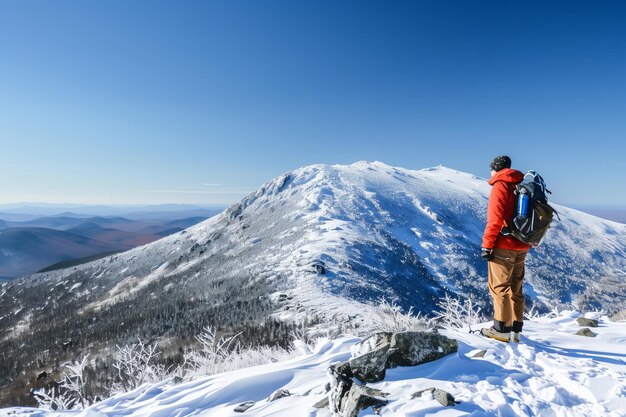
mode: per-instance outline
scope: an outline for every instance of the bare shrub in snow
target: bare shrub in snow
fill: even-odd
[[[86,394],[85,369],[88,362],[88,358],[89,354],[86,354],[78,361],[71,363],[67,363],[65,366],[68,372],[64,372],[64,376],[65,388],[77,398],[77,404],[82,409],[89,405]]]
[[[299,356],[297,352],[277,347],[262,346],[255,348],[245,348],[235,341],[239,335],[217,338],[215,331],[210,327],[205,327],[202,333],[195,338],[200,344],[199,350],[191,350],[185,353],[183,362],[174,373],[186,380],[190,380],[200,376],[204,376],[285,360]],[[305,338],[305,335],[298,333],[297,338]]]
[[[184,369],[183,374],[202,375],[211,375],[219,372],[220,367],[232,349],[236,339],[239,334],[229,337],[222,337],[218,339],[214,330],[207,325],[200,334],[195,337],[200,345],[200,350],[191,350],[185,353],[184,358]]]
[[[604,310],[600,310],[583,312],[576,310],[565,309],[561,310],[558,305],[552,308],[549,312],[540,312],[533,306],[530,311],[524,313],[525,320],[530,320],[542,323],[546,323],[558,318],[567,317],[582,317],[599,319],[608,313]]]
[[[396,304],[395,300],[390,303],[385,299],[381,298],[380,303],[371,317],[369,326],[371,330],[389,332],[416,331],[426,330],[431,327],[433,321],[419,314],[414,315],[412,307],[405,313],[400,306]]]
[[[298,357],[300,354],[293,350],[289,350],[278,347],[263,346],[254,348],[241,348],[229,354],[221,365],[218,372],[224,372],[282,361]]]
[[[545,313],[541,313],[535,308],[534,304],[533,307],[528,311],[524,313],[524,317],[528,320],[532,320],[538,322],[544,322],[560,317],[562,313],[557,306],[552,307],[551,311]]]
[[[524,313],[524,318],[527,320],[532,320],[539,321],[540,318],[545,315],[540,314],[538,310],[536,308],[533,304],[532,308]],[[552,313],[547,313],[550,314]]]
[[[145,383],[152,383],[160,381],[166,377],[167,371],[163,365],[157,363],[157,359],[160,353],[157,349],[157,345],[146,344],[140,338],[137,343],[121,347],[117,346],[117,355],[113,366],[117,371],[118,383],[113,386],[112,393],[126,392],[134,389]]]
[[[626,309],[624,309],[615,314],[610,317],[610,320],[614,322],[622,322],[626,321]]]
[[[461,299],[450,297],[450,295],[446,293],[444,297],[438,302],[438,307],[440,307],[442,311],[435,318],[446,328],[457,329],[468,327],[471,332],[471,327],[479,324],[485,320],[484,316],[480,314],[480,308],[476,307],[471,297]]]
[[[65,363],[62,381],[58,385],[33,391],[33,395],[40,408],[51,410],[62,410],[83,409],[91,404],[87,397],[86,390],[85,373],[85,369],[88,363],[88,358],[89,354],[85,354],[79,361]]]
[[[330,340],[334,340],[346,336],[352,336],[365,337],[371,334],[373,329],[371,324],[373,319],[371,319],[372,314],[365,314],[363,318],[355,315],[338,315],[326,320],[325,327],[323,332],[318,332],[319,336]]]
[[[76,399],[59,390],[61,386],[60,384],[59,387],[41,388],[33,391],[33,396],[38,403],[38,407],[47,410],[71,410],[76,403]]]
[[[315,338],[310,335],[308,330],[303,326],[298,327],[291,332],[292,344],[297,352],[302,355],[306,355],[312,353],[315,343]]]

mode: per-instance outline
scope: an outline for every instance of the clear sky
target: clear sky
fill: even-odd
[[[232,203],[264,182],[288,170],[314,163],[350,163],[360,160],[379,160],[392,165],[418,169],[441,164],[487,178],[489,161],[497,154],[510,154],[517,169],[539,169],[554,192],[553,200],[567,204],[626,204],[626,2],[622,1],[321,1],[56,1],[2,0],[0,8],[0,203],[31,201],[120,204],[167,203]]]

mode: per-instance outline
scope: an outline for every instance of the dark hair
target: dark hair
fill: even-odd
[[[497,172],[505,168],[510,168],[511,166],[511,161],[510,157],[503,155],[502,156],[498,156],[492,161],[490,165],[490,169]]]

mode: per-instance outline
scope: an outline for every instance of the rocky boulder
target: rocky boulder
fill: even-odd
[[[412,366],[436,360],[459,350],[457,341],[435,332],[417,331],[390,333],[383,332],[374,334],[355,346],[352,352],[353,357],[349,361],[349,366],[353,375],[363,382],[375,382],[383,380],[388,369],[400,366]]]
[[[487,352],[487,350],[481,350],[477,352],[471,357],[474,358],[484,358]]]
[[[375,382],[383,380],[385,376],[386,370],[388,368],[387,363],[393,335],[392,333],[376,333],[365,339],[354,347],[352,351],[352,357],[349,361],[349,366],[353,375],[363,382]]]
[[[246,411],[255,405],[255,402],[253,401],[245,401],[247,402],[242,403],[235,407],[234,412],[242,413]]]
[[[342,417],[357,417],[360,411],[372,407],[377,414],[382,407],[386,405],[389,402],[384,398],[387,394],[383,393],[382,391],[365,386],[353,384],[346,397],[344,406],[340,415]]]
[[[410,332],[389,333],[385,332],[377,333],[356,344],[352,350],[352,358],[347,361],[329,367],[328,372],[331,381],[328,393],[328,406],[335,417],[356,417],[361,410],[370,407],[378,409],[386,404],[385,394],[364,385],[363,383],[383,381],[387,369],[399,366],[413,366],[439,359],[458,350],[458,344],[456,340],[448,338],[436,332],[427,332],[414,331]],[[445,399],[449,404],[450,398],[445,395],[445,391],[432,391],[432,395],[441,402]],[[326,406],[320,400],[315,406]]]
[[[598,327],[598,320],[585,318],[583,317],[578,317],[576,321],[580,326],[585,327]]]
[[[347,395],[354,383],[352,377],[348,363],[343,363],[338,365],[333,365],[328,368],[328,374],[330,378],[330,389],[328,393],[328,405],[334,416],[335,415],[341,415],[342,411],[344,407]]]
[[[267,402],[272,402],[278,399],[286,397],[291,395],[291,394],[288,390],[282,389],[280,389],[274,392],[268,397]]]
[[[454,397],[449,393],[443,390],[432,387],[427,389],[414,393],[411,398],[413,399],[428,396],[430,396],[444,406],[452,406],[456,404]]]
[[[458,342],[455,340],[434,332],[412,332],[403,332],[394,334],[391,341],[389,358],[386,367],[391,368],[399,366],[413,366],[439,359],[458,350]]]
[[[575,334],[576,335],[584,336],[589,337],[596,337],[597,335],[597,334],[593,332],[588,328],[585,327],[577,331]]]
[[[337,366],[331,366],[328,371],[331,380],[330,387],[326,401],[319,401],[313,406],[317,408],[329,407],[333,415],[337,417],[357,417],[360,411],[369,407],[378,409],[387,404],[384,393],[378,390],[362,385],[357,384],[351,377],[343,374],[348,368],[347,363],[344,363]]]
[[[319,409],[325,408],[329,407],[330,403],[329,402],[328,396],[326,396],[314,404],[313,407]]]

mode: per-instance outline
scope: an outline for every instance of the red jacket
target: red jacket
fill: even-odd
[[[514,189],[516,184],[520,183],[523,179],[524,174],[519,171],[508,168],[504,168],[493,175],[488,184],[493,186],[491,191],[488,205],[487,220],[482,242],[482,247],[487,248],[497,248],[520,251],[530,249],[531,245],[522,242],[511,236],[504,236],[500,235],[500,231],[513,217],[515,209],[515,198]]]

